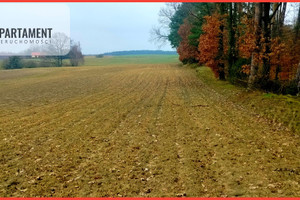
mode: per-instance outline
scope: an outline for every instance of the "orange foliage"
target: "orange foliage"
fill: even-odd
[[[204,33],[200,36],[199,40],[199,44],[198,48],[199,52],[199,59],[200,63],[203,63],[212,69],[216,76],[218,76],[218,63],[224,61],[217,60],[218,51],[219,47],[219,37],[221,33],[220,26],[225,24],[224,17],[222,19],[222,16],[216,13],[211,16],[205,16],[206,22],[202,27]],[[224,53],[225,55],[228,48],[227,47],[227,35],[225,30],[223,33],[223,39]]]
[[[242,70],[241,70],[244,74],[249,75],[250,75],[250,70],[251,66],[249,65],[243,65],[242,68]]]
[[[289,34],[285,36],[286,40],[284,42],[278,37],[271,39],[270,44],[270,54],[264,54],[266,48],[266,44],[265,39],[262,34],[260,37],[260,45],[259,53],[254,54],[254,58],[261,68],[263,63],[263,58],[269,59],[270,65],[270,70],[269,72],[271,81],[277,79],[283,81],[292,80],[295,76],[297,69],[298,64],[300,60],[300,55],[294,52],[300,52],[300,43],[298,39],[295,45],[293,40],[294,36],[291,30],[285,30],[284,33]],[[254,19],[242,18],[242,24],[239,25],[238,29],[241,34],[238,41],[239,51],[240,56],[247,59],[251,58],[252,54],[258,47],[255,46],[255,42]],[[250,65],[244,65],[240,71],[248,75],[250,74]]]
[[[189,38],[188,38],[191,33],[190,29],[191,31],[192,25],[188,22],[187,18],[182,25],[180,27],[178,31],[178,33],[182,39],[177,49],[177,51],[179,55],[179,60],[183,62],[186,62],[191,60],[195,60],[197,57],[198,52],[196,47],[189,44]]]
[[[244,17],[241,22],[243,22],[238,26],[238,30],[240,33],[244,33],[239,37],[238,43],[240,56],[242,57],[248,59],[250,58],[256,47],[255,44],[255,36],[254,25],[254,21],[253,19],[249,19],[246,17]]]
[[[254,59],[256,64],[257,62],[259,66],[261,69],[263,61],[263,57],[268,59],[264,53],[266,46],[265,40],[262,33],[259,37],[260,38],[259,42],[260,46],[256,46],[256,39],[255,30],[254,28],[255,24],[254,19],[244,16],[241,21],[241,24],[238,25],[238,30],[241,35],[238,39],[238,46],[239,54],[242,58],[249,59]],[[250,70],[251,66],[249,64],[247,65],[243,65],[241,71],[243,73],[247,75],[250,75]],[[262,69],[259,70],[262,71]]]
[[[276,71],[278,71],[278,80],[286,81],[287,80],[292,80],[295,76],[297,69],[299,61],[299,55],[294,51],[300,50],[299,43],[298,44],[293,44],[293,42],[291,38],[290,39],[285,41],[286,42],[280,42],[280,37],[279,39],[278,37],[271,40],[271,53],[269,54],[270,58],[270,63],[271,67],[270,72],[270,79],[272,80],[276,79]]]

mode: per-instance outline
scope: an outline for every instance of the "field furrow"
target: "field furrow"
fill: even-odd
[[[232,102],[197,77],[194,70],[171,64],[135,64],[118,66],[38,69],[30,69],[6,71],[0,71],[0,196],[53,196],[58,197],[81,196],[208,196],[300,196],[300,144],[299,137],[283,128],[274,128],[271,123],[258,117],[254,111]]]

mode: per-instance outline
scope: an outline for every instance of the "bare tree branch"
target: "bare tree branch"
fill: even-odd
[[[272,20],[272,18],[277,14],[275,13],[279,10],[278,9],[282,4],[283,3],[278,3],[277,6],[270,17],[269,21],[270,20]]]
[[[161,8],[159,12],[159,21],[158,19],[159,24],[158,26],[154,26],[150,31],[150,40],[148,41],[155,43],[159,48],[165,45],[168,41],[169,27],[170,22],[171,24],[172,18],[173,16],[178,9],[181,3],[166,3],[166,7]]]
[[[162,27],[152,27],[152,28],[150,32],[150,42],[152,42],[156,44],[160,48],[165,45],[168,41],[168,34],[164,32],[163,33]]]

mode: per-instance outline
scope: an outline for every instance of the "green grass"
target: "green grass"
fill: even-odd
[[[84,59],[85,61],[83,66],[103,66],[120,65],[141,64],[170,64],[179,63],[178,56],[179,55],[131,55],[127,56],[106,56],[102,58],[97,58],[94,56],[85,56]],[[42,59],[34,59],[30,58],[25,60],[28,62],[31,61],[37,62],[37,67],[42,61]],[[64,59],[63,62],[63,66],[70,66],[70,62],[69,59]],[[3,60],[0,60],[0,70],[3,69],[2,64]]]
[[[4,60],[0,59],[0,70],[3,69],[2,63],[4,62],[2,61]]]
[[[176,55],[132,55],[128,56],[106,56],[102,58],[97,58],[94,56],[86,56],[84,65],[87,66],[108,66],[112,65],[131,64],[161,64],[174,63],[178,63],[178,56]]]
[[[300,133],[300,97],[288,95],[279,95],[271,93],[266,93],[262,91],[249,91],[245,88],[230,84],[229,82],[217,80],[214,76],[210,68],[206,67],[199,67],[196,69],[198,77],[219,93],[223,95],[229,100],[253,110],[261,116],[264,117],[273,122],[275,122],[274,124],[279,126],[284,125],[296,133]]]

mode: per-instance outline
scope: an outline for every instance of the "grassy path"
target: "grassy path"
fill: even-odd
[[[0,72],[0,196],[178,196],[300,196],[300,137],[257,117],[254,111],[230,101],[215,88],[196,76],[194,70],[184,68],[171,64],[141,64],[126,66],[29,69]]]

